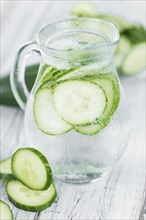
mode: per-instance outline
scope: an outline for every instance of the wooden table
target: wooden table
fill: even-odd
[[[58,196],[54,204],[46,210],[40,213],[32,213],[23,211],[14,207],[8,200],[3,182],[0,180],[0,194],[2,199],[10,204],[16,220],[31,220],[35,219],[46,220],[63,220],[80,219],[84,220],[88,219],[105,220],[140,220],[144,219],[145,207],[144,208],[145,202],[145,123],[144,119],[145,115],[144,111],[145,95],[145,75],[144,73],[139,76],[128,78],[122,78],[121,81],[128,99],[132,112],[132,126],[130,138],[127,148],[123,157],[119,162],[110,175],[95,183],[82,185],[75,185],[67,184],[55,181],[55,184],[57,188]],[[1,107],[1,146],[1,160],[11,155],[17,149],[25,146],[23,127],[24,112],[16,108]],[[53,15],[57,17],[57,12],[55,15],[55,8],[63,7],[59,2],[57,5],[53,6],[50,15],[50,21],[53,21]],[[4,67],[11,62],[11,55],[4,53],[3,62]],[[23,37],[16,42],[19,42],[15,48],[12,44],[12,55],[16,49],[25,39]],[[25,37],[28,39],[32,37],[32,33]],[[43,3],[44,11],[47,3]],[[63,15],[63,11],[60,11],[61,15]],[[36,4],[42,4],[40,1]],[[67,6],[69,9],[69,2]],[[5,43],[5,49],[7,46]],[[41,14],[37,16],[42,16]]]

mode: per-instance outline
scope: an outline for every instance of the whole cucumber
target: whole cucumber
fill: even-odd
[[[7,75],[1,78],[0,79],[0,105],[5,105],[19,107],[13,95],[10,84],[10,74],[7,74]],[[30,66],[26,67],[26,72],[25,76],[26,84],[28,88],[28,89],[30,92],[34,84],[37,74],[39,66],[39,64],[37,64]]]

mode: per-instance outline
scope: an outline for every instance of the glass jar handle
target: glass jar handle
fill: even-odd
[[[32,54],[39,54],[40,56],[40,49],[37,43],[36,42],[32,42],[25,45],[20,48],[16,56],[15,62],[11,73],[10,78],[11,87],[13,94],[21,109],[25,110],[26,104],[29,94],[29,92],[26,85],[25,78],[25,66],[27,58]]]

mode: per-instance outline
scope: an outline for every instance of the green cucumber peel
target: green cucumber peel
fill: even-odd
[[[54,202],[57,195],[57,192],[55,187],[53,183],[52,182],[50,186],[47,190],[43,191],[32,190],[19,181],[17,180],[12,180],[8,182],[7,185],[6,189],[8,197],[11,203],[18,208],[26,211],[35,212],[39,212],[44,210],[51,206],[53,202]]]
[[[0,219],[3,220],[13,220],[13,214],[11,209],[9,205],[5,202],[1,200],[0,201]]]
[[[45,190],[49,187],[52,182],[52,171],[48,161],[44,155],[40,152],[37,150],[33,148],[20,148],[13,154],[12,158],[11,167],[14,177],[27,186],[31,189],[38,190]],[[41,167],[40,168],[43,173],[42,176],[45,180],[44,183],[43,183],[39,181],[43,181],[38,177],[39,173],[38,174],[39,170],[34,170],[36,169],[33,163],[32,162],[32,158],[36,164],[35,165],[38,163]],[[33,176],[34,178],[34,179],[32,178]],[[29,158],[27,157],[30,156]]]

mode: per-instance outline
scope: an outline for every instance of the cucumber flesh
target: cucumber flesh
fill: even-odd
[[[103,88],[106,94],[107,98],[107,107],[104,113],[101,117],[100,120],[102,123],[108,121],[112,115],[116,110],[117,109],[120,97],[120,93],[119,88],[118,81],[113,73],[108,73],[110,74],[100,75],[100,76],[96,78],[94,82],[96,83]]]
[[[8,196],[10,201],[17,207],[24,210],[34,212],[39,212],[51,206],[55,199],[57,194],[56,191],[54,184],[52,183],[48,189],[44,191],[32,190],[26,186],[22,183],[17,180],[12,180],[7,183],[7,188],[6,186]]]
[[[97,121],[96,124],[91,125],[87,126],[78,126],[73,129],[82,134],[89,135],[94,135],[98,133],[104,128],[107,126],[110,121],[113,114],[116,110],[117,109],[120,97],[120,93],[117,79],[116,78],[113,73],[108,73],[110,74],[98,75],[98,76],[93,78],[92,80],[96,83],[103,88],[106,94],[107,100],[107,106],[104,112],[100,118],[101,119]]]
[[[76,68],[70,69],[62,69],[60,70],[56,68],[45,64],[42,68],[41,84],[41,85],[53,80],[57,80],[62,77],[69,74],[70,76],[70,73],[76,70]]]
[[[123,36],[121,36],[120,39],[120,41],[116,47],[115,54],[118,55],[116,54],[121,54],[122,52],[122,54],[128,51],[129,51],[129,50],[131,47],[131,43],[127,37]]]
[[[67,132],[71,130],[72,126],[67,123],[60,118],[56,112],[53,105],[53,98],[51,89],[47,88],[42,88],[40,89],[39,89],[35,96],[33,108],[34,110],[34,117],[37,125],[40,130],[45,133],[51,135],[59,135]]]
[[[3,220],[13,220],[13,215],[11,210],[8,204],[1,200],[0,201],[0,219]]]
[[[101,117],[106,108],[106,103],[107,101],[105,93],[103,89],[99,86],[91,82],[82,80],[68,80],[60,83],[54,88],[53,97],[56,110],[61,118],[71,124],[76,126],[77,125],[86,125],[90,124]]]
[[[121,67],[122,69],[122,73],[126,75],[130,75],[138,73],[144,70],[144,69],[146,65],[146,43],[141,43],[139,44],[138,44],[132,48],[125,58],[123,62]]]
[[[5,159],[0,162],[0,179],[5,179],[7,177],[11,177],[12,176],[11,163],[11,158],[12,160],[11,156],[10,158]]]
[[[43,190],[47,189],[50,185],[52,181],[52,171],[49,164],[47,160],[38,150],[31,148],[19,148],[14,154],[12,158],[12,164],[11,162],[13,175],[27,186],[32,189],[39,190]]]

